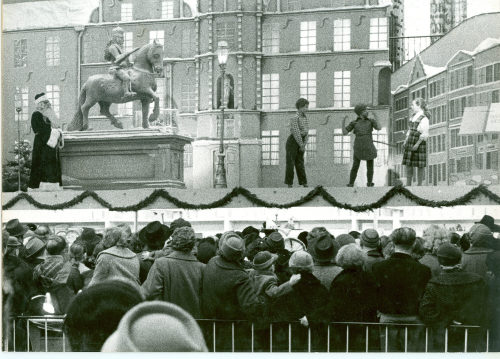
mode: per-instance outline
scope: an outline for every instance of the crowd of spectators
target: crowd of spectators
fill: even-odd
[[[45,225],[22,224],[17,220],[10,220],[3,228],[3,325],[4,341],[12,351],[14,330],[18,347],[27,344],[25,329],[18,316],[53,314],[65,315],[64,328],[72,351],[207,351],[201,319],[254,322],[256,350],[269,351],[269,323],[298,323],[316,333],[313,348],[318,351],[326,350],[325,330],[332,322],[379,323],[390,325],[386,328],[374,326],[366,330],[353,326],[350,333],[351,350],[364,350],[367,337],[372,351],[423,351],[423,325],[430,328],[429,347],[430,351],[444,351],[445,331],[452,325],[480,326],[479,330],[470,333],[468,350],[483,351],[481,330],[489,329],[489,351],[499,351],[500,315],[500,228],[491,216],[485,216],[464,234],[451,233],[443,227],[431,224],[420,237],[409,227],[396,228],[389,236],[382,236],[373,228],[334,236],[321,226],[299,235],[304,249],[291,252],[285,248],[285,239],[279,231],[247,227],[240,232],[232,231],[205,238],[197,238],[190,223],[180,217],[168,226],[157,221],[149,223],[136,234],[125,224],[105,229],[102,235],[92,228],[83,228],[77,239],[70,243],[61,235],[56,235]],[[345,349],[344,332],[331,330],[329,350]],[[219,350],[231,351],[232,342],[221,329],[214,329]],[[276,328],[273,350],[282,343],[288,349],[288,330]],[[448,349],[464,350],[463,338],[454,340],[452,327],[447,333]],[[296,337],[294,345],[302,340]]]

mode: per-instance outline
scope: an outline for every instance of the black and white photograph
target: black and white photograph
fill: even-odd
[[[131,352],[154,353],[274,353],[399,354],[500,353],[500,2],[496,0],[1,0],[1,215],[2,353],[17,357],[22,353]]]

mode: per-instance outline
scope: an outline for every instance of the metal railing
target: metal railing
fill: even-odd
[[[453,325],[446,328],[436,329],[417,324],[338,322],[311,325],[306,327],[297,322],[274,323],[262,325],[246,321],[202,320],[197,320],[203,332],[207,346],[211,352],[465,352],[488,352],[490,348],[490,334],[489,330],[476,326]],[[22,316],[13,321],[12,342],[14,351],[51,352],[64,352],[70,349],[62,327],[65,316]],[[27,328],[23,339],[16,338],[16,325]]]

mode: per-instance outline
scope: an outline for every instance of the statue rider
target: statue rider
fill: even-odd
[[[113,65],[110,69],[110,73],[114,74],[119,79],[122,81],[124,93],[124,97],[134,96],[136,93],[131,91],[131,80],[126,70],[132,66],[128,59],[129,53],[124,53],[122,48],[124,41],[124,30],[120,27],[115,27],[112,31],[112,40],[108,44],[105,53],[105,59],[111,62]]]

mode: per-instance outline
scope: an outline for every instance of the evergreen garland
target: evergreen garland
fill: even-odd
[[[227,206],[235,197],[242,196],[256,206],[260,207],[284,209],[303,205],[319,197],[328,202],[331,206],[358,212],[370,211],[385,206],[392,197],[400,195],[420,206],[440,208],[441,207],[450,207],[469,204],[473,199],[483,196],[500,205],[500,197],[483,185],[476,187],[464,195],[453,200],[434,201],[422,198],[414,194],[406,187],[399,185],[392,188],[379,199],[371,204],[359,205],[354,206],[347,203],[342,203],[338,201],[321,186],[317,186],[306,195],[295,201],[282,204],[270,202],[260,198],[245,188],[237,187],[220,199],[210,203],[200,204],[188,203],[170,195],[168,191],[161,189],[154,190],[150,195],[134,205],[119,207],[115,207],[93,191],[85,191],[67,202],[50,205],[39,202],[27,193],[20,193],[3,205],[3,211],[11,208],[19,201],[24,200],[39,209],[58,210],[70,208],[82,202],[88,198],[92,198],[103,207],[112,211],[133,212],[141,210],[151,205],[159,198],[165,199],[180,209],[212,209]]]

